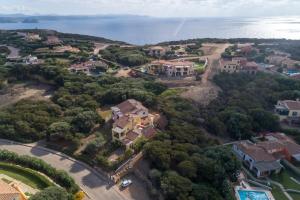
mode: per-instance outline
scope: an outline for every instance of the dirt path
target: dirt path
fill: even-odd
[[[94,46],[95,44],[94,55],[98,55],[100,51],[106,49],[109,45],[110,47],[110,44],[102,43],[95,43]]]
[[[198,58],[207,58],[208,60],[208,65],[207,69],[203,75],[200,84],[187,88],[188,90],[183,93],[182,92],[182,97],[192,100],[197,103],[204,106],[208,105],[211,101],[217,97],[220,90],[220,88],[213,83],[212,80],[213,76],[218,73],[219,63],[219,59],[221,58],[221,54],[231,45],[229,44],[204,44],[207,46],[209,45],[213,47],[214,47],[215,52],[210,55]]]
[[[51,96],[51,87],[47,85],[42,84],[36,85],[16,84],[17,85],[10,86],[0,91],[0,109],[8,106],[14,104],[23,99],[27,99],[44,100],[48,100]]]

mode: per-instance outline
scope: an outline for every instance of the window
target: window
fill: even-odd
[[[294,115],[294,117],[298,115],[298,113],[297,112],[293,112],[292,115],[293,117]]]

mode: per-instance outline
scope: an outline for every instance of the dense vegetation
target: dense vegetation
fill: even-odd
[[[266,74],[259,74],[256,76],[248,76],[244,74],[236,74],[232,75],[228,74],[220,74],[214,79],[217,84],[223,91],[217,100],[213,101],[208,108],[201,109],[202,117],[206,119],[206,123],[209,130],[215,134],[224,137],[229,137],[237,139],[247,139],[259,132],[264,131],[277,131],[280,129],[279,120],[272,112],[278,100],[289,99],[296,99],[300,97],[300,81],[289,79],[279,76],[274,76]]]
[[[137,48],[131,48],[116,46],[111,46],[101,51],[101,53],[102,57],[108,60],[116,62],[124,66],[136,66],[144,64],[148,62],[149,61],[145,53],[141,49]]]
[[[158,111],[167,116],[169,122],[167,128],[159,133],[153,140],[147,143],[143,142],[135,148],[144,150],[145,154],[151,165],[151,170],[148,176],[152,183],[151,192],[155,200],[161,192],[167,200],[211,200],[234,199],[231,188],[231,183],[235,181],[241,166],[228,148],[218,146],[218,141],[207,136],[204,126],[212,133],[222,137],[230,137],[236,139],[246,139],[261,131],[275,131],[280,129],[278,119],[271,112],[275,103],[279,99],[295,99],[300,97],[299,89],[300,85],[299,81],[263,74],[255,76],[221,74],[215,77],[215,82],[223,91],[218,98],[205,108],[200,108],[181,98],[179,89],[169,90],[163,85],[155,82],[151,79],[116,78],[108,75],[104,75],[100,77],[90,77],[83,74],[71,74],[65,68],[64,64],[59,64],[58,58],[67,58],[69,64],[89,60],[87,52],[92,50],[92,37],[55,33],[67,44],[77,47],[82,51],[77,55],[68,54],[56,55],[37,55],[47,59],[45,64],[32,66],[20,65],[13,65],[9,67],[1,66],[0,56],[0,80],[8,80],[9,84],[31,81],[51,85],[55,91],[51,99],[46,101],[36,100],[23,100],[11,106],[0,111],[0,137],[27,142],[35,141],[46,138],[50,141],[57,141],[61,151],[73,154],[78,148],[81,139],[93,134],[97,138],[87,145],[80,158],[92,165],[100,165],[105,168],[113,169],[109,164],[106,157],[116,148],[110,141],[110,127],[108,127],[109,133],[102,132],[105,128],[104,121],[98,113],[98,108],[111,106],[130,98],[138,100],[151,109]],[[52,169],[46,163],[24,156],[19,156],[3,151],[0,155],[2,160],[22,165],[43,172],[66,188],[68,192],[74,193],[78,189],[74,182],[65,173]],[[143,64],[149,61],[143,49],[115,46],[111,46],[101,52],[103,58],[127,66],[135,66]],[[27,43],[15,33],[5,32],[0,35],[0,41],[20,47],[23,54],[31,53],[38,48],[48,46],[40,42]],[[197,43],[187,48],[189,53],[197,53],[203,42],[257,42],[257,39],[232,40],[203,39],[167,43],[175,44]],[[47,195],[59,199],[69,198],[65,192],[56,188],[50,188],[30,198],[34,200],[45,199]],[[261,40],[261,42],[267,42],[290,43],[285,40]],[[249,59],[258,61],[263,58],[259,57],[255,54],[251,54]],[[120,160],[125,160],[133,153],[128,150]],[[41,31],[41,36],[46,37],[45,33]],[[63,144],[67,147],[67,151],[63,148]],[[3,54],[8,53],[3,48]]]
[[[163,85],[148,80],[138,79],[115,78],[110,76],[104,76],[96,78],[87,76],[82,74],[71,74],[66,70],[59,67],[34,65],[36,66],[16,65],[10,68],[7,77],[10,82],[21,81],[35,81],[52,85],[56,91],[50,101],[23,100],[8,108],[0,111],[1,118],[0,123],[1,137],[27,142],[35,141],[47,137],[48,140],[55,138],[64,139],[70,143],[68,151],[73,151],[79,146],[79,139],[94,132],[94,127],[101,126],[104,122],[95,110],[101,106],[117,104],[129,98],[133,98],[142,102],[147,106],[154,106],[157,101],[157,96],[166,89]]]
[[[229,184],[229,180],[235,182],[237,173],[240,168],[240,163],[234,157],[229,149],[221,147],[206,148],[208,147],[217,144],[217,141],[208,138],[198,126],[199,122],[198,120],[199,114],[198,109],[189,102],[181,98],[177,95],[180,91],[174,91],[170,90],[163,93],[160,97],[159,106],[162,111],[168,116],[169,124],[168,129],[157,135],[155,140],[145,145],[145,149],[146,155],[152,166],[149,176],[154,186],[160,190],[164,195],[166,199],[174,200],[177,199],[195,199],[199,200],[206,199],[233,199]],[[152,194],[155,195],[156,191],[152,189]]]
[[[30,198],[29,200],[63,200],[70,200],[74,199],[63,189],[58,187],[49,187],[42,191],[37,193],[31,197]]]

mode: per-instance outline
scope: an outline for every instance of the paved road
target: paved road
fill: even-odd
[[[28,155],[40,158],[54,167],[58,169],[67,171],[75,180],[82,190],[87,193],[90,199],[97,200],[127,200],[129,199],[119,193],[118,189],[115,187],[109,187],[104,177],[90,169],[81,163],[75,160],[69,158],[57,152],[50,150],[50,152],[43,148],[35,146],[27,145],[26,146],[15,143],[11,144],[9,141],[0,139],[0,149],[5,149],[17,153],[21,155]]]

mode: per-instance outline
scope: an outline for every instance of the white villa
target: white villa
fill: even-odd
[[[168,77],[182,77],[193,76],[195,73],[195,65],[193,62],[183,61],[172,61],[160,60],[156,60],[158,61],[154,61],[147,66],[146,69],[147,73],[154,75],[164,75]]]

